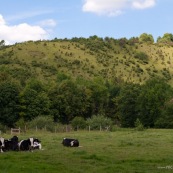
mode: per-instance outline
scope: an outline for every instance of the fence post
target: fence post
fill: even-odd
[[[90,124],[89,126],[89,133],[90,131]]]
[[[26,134],[26,132],[27,128],[25,124],[25,130],[24,130]]]

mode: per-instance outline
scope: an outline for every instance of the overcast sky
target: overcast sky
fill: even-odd
[[[143,33],[152,34],[156,41],[158,36],[163,36],[164,33],[173,33],[173,0],[0,0],[0,40],[5,40],[6,44],[12,44],[17,42],[21,42],[29,40],[36,40],[60,38],[87,37],[94,35],[101,37],[107,37],[120,38],[125,37],[127,38],[136,37]]]

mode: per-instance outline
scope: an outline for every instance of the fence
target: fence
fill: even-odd
[[[36,126],[32,128],[31,127],[29,128],[28,126],[28,128],[25,126],[24,130],[20,130],[23,132],[26,132],[31,130],[34,131],[32,130],[36,131],[36,132],[41,130],[42,131],[47,131],[55,133],[59,133],[68,132],[78,131],[82,130],[89,131],[89,132],[94,130],[101,131],[110,131],[111,129],[111,127],[110,126],[104,127],[100,126],[100,127],[96,129],[91,126],[87,126],[85,129],[81,129],[77,126],[78,127],[74,128],[70,125],[60,125],[58,126],[45,126],[41,128]]]
[[[78,127],[74,128],[70,125],[64,125],[60,124],[62,125],[50,126],[45,126],[41,128],[36,126],[34,127],[26,127],[28,126],[17,128],[12,128],[10,129],[6,128],[5,131],[2,132],[0,128],[0,134],[3,133],[10,133],[12,135],[19,135],[23,133],[32,132],[42,131],[44,132],[61,133],[71,132],[78,131],[89,131],[87,132],[94,131],[110,131],[112,130],[110,126],[105,127],[101,126],[96,129],[95,128],[91,126],[87,126],[86,128],[82,129],[77,126]]]
[[[18,134],[20,134],[21,131],[20,128],[11,128],[11,135]]]

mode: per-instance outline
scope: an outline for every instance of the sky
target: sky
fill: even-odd
[[[5,44],[12,44],[32,40],[51,40],[55,38],[63,38],[83,37],[87,38],[91,36],[96,35],[103,38],[110,37],[117,39],[126,37],[128,39],[132,37],[138,37],[143,33],[152,34],[155,40],[160,36],[162,37],[165,33],[173,33],[173,9],[172,11],[173,4],[173,0],[0,0],[0,40],[5,40]]]

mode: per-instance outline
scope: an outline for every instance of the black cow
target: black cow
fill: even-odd
[[[11,143],[11,148],[10,149],[14,151],[17,151],[18,149],[18,137],[16,136],[14,136],[10,139]]]
[[[32,151],[34,149],[41,149],[41,142],[40,144],[41,141],[36,138],[28,138],[30,139],[20,141],[18,144],[19,150],[24,151],[29,151],[27,150]]]
[[[5,139],[1,137],[0,138],[0,152],[3,152],[3,150],[5,146]]]
[[[62,142],[63,145],[69,147],[78,147],[79,145],[79,141],[76,139],[64,138]]]
[[[13,136],[12,138],[7,140],[6,138],[4,141],[4,145],[5,145],[3,149],[3,151],[7,151],[11,150],[14,151],[18,151],[18,137],[17,136]]]

